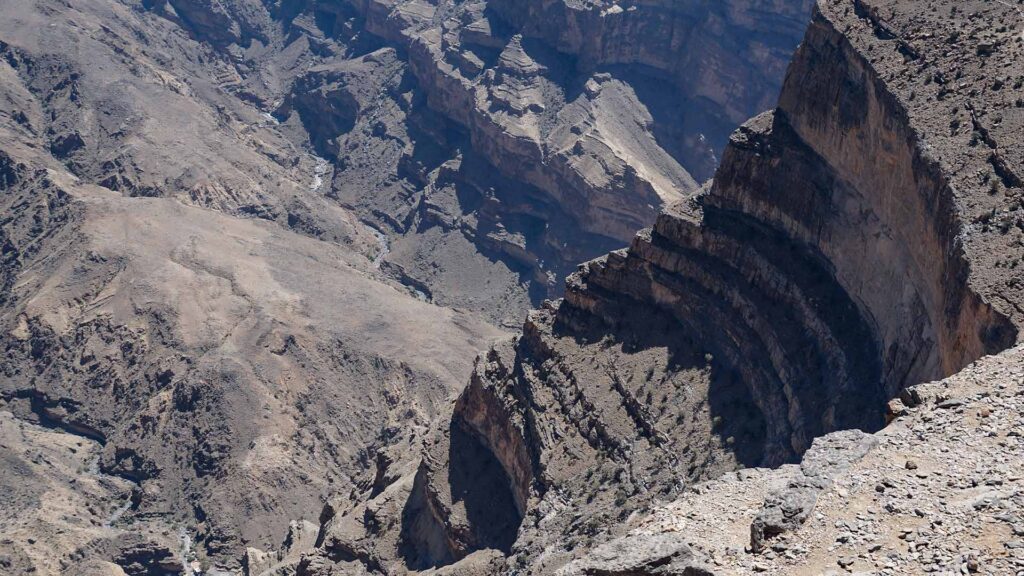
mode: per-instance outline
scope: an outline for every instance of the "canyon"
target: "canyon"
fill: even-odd
[[[1003,352],[1018,343],[1021,320],[1020,261],[1021,194],[1015,170],[1013,132],[1020,129],[1021,109],[990,79],[991,53],[950,51],[942,20],[922,23],[911,2],[867,9],[862,3],[820,2],[787,74],[776,109],[749,120],[731,137],[714,180],[697,194],[669,206],[625,248],[584,264],[568,279],[565,297],[529,314],[522,335],[480,357],[468,388],[460,396],[450,425],[421,463],[403,514],[414,513],[414,529],[403,536],[420,568],[478,562],[473,550],[502,549],[509,571],[527,573],[663,573],[629,568],[604,572],[601,560],[587,566],[585,550],[612,538],[618,526],[657,503],[678,497],[687,487],[739,469],[773,467],[797,461],[824,435],[839,430],[877,431],[885,425],[890,401],[915,384],[948,378],[983,356]],[[827,487],[811,477],[748,523],[752,548],[764,549],[769,538],[799,525],[808,495]],[[356,517],[329,522],[323,547],[329,556],[374,557],[375,526],[354,539]],[[868,449],[848,439],[823,458],[859,460]],[[956,92],[934,79],[947,73],[967,79]],[[934,129],[937,115],[974,130]],[[471,469],[488,481],[469,484],[457,476]],[[1009,28],[1004,46],[1013,53],[1021,48]],[[479,471],[480,451],[494,458],[488,469]],[[636,540],[616,552],[646,545]],[[506,500],[500,517],[493,501]],[[670,555],[647,558],[656,566]]]
[[[4,511],[0,518],[0,567],[12,573],[122,575],[557,574],[561,576],[976,572],[1002,575],[1024,569],[1021,525],[1024,260],[1024,5],[976,0],[779,0],[678,2],[670,0],[85,0],[0,1],[0,190],[4,207],[0,228],[0,450]]]

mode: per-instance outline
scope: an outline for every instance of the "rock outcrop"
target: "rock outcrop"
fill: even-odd
[[[648,574],[652,576],[710,576],[714,573],[703,564],[703,559],[697,559],[683,537],[679,535],[667,534],[657,534],[620,538],[596,548],[586,558],[574,562],[558,573],[561,576],[627,576],[637,574]]]
[[[486,2],[481,0],[434,4],[421,1],[374,1],[315,7],[333,31],[362,28],[407,55],[407,68],[393,69],[395,57],[374,52],[354,60],[336,52],[298,81],[275,115],[283,120],[298,114],[324,156],[337,162],[334,177],[341,201],[359,207],[387,233],[405,236],[387,260],[433,288],[440,302],[464,305],[460,299],[496,289],[482,285],[460,295],[457,284],[474,282],[464,257],[458,267],[449,261],[467,240],[483,253],[499,259],[522,276],[532,302],[561,293],[558,280],[577,263],[615,247],[652,220],[659,208],[689,193],[713,171],[728,133],[742,120],[771,102],[809,10],[808,0],[748,5],[699,2],[684,7],[672,2]],[[397,177],[383,181],[365,169],[382,161],[393,163]],[[358,78],[381,77],[386,67],[392,84],[378,89]],[[339,71],[357,66],[360,71],[339,82]],[[495,312],[494,298],[487,300],[489,312]]]
[[[507,570],[544,575],[576,564],[581,549],[620,535],[621,522],[692,484],[737,469],[805,461],[745,528],[755,550],[763,550],[771,536],[801,526],[821,492],[877,442],[860,431],[819,439],[836,430],[878,431],[896,406],[888,402],[912,385],[951,376],[982,356],[1001,353],[1018,342],[1024,325],[1022,279],[1023,190],[1016,173],[1024,151],[1012,138],[1024,128],[1022,107],[1003,89],[1019,75],[1020,30],[995,24],[1015,22],[1016,10],[1009,5],[913,2],[820,0],[774,110],[756,117],[733,134],[713,182],[694,196],[670,206],[626,248],[585,264],[568,279],[565,298],[530,314],[520,337],[481,356],[451,420],[423,461],[409,500],[432,497],[433,504],[407,509],[406,521],[433,528],[404,534],[400,543],[422,551],[416,567],[450,564],[479,548],[507,549]],[[491,503],[515,512],[507,534],[498,539],[483,532],[507,524],[474,521],[472,498],[456,489],[451,471],[489,458],[496,460],[508,491],[491,489]],[[555,25],[557,31],[573,40],[574,25]]]
[[[692,190],[712,171],[730,129],[773,97],[810,5],[807,0],[745,6],[702,1],[684,9],[665,2],[536,3],[523,15],[509,2],[175,0],[0,1],[0,389],[0,402],[18,419],[98,443],[98,470],[133,484],[130,506],[107,527],[69,540],[86,555],[55,548],[55,563],[30,550],[17,564],[45,571],[104,571],[233,570],[290,571],[303,564],[300,551],[278,547],[293,521],[314,519],[328,496],[334,496],[335,558],[373,569],[372,550],[400,547],[373,524],[344,526],[358,512],[403,510],[410,493],[432,508],[462,511],[467,495],[431,491],[428,486],[484,474],[496,492],[506,485],[502,467],[464,426],[451,431],[468,467],[450,472],[446,453],[434,466],[418,463],[431,426],[446,427],[476,355],[544,298],[561,292],[561,278],[574,264],[619,246],[664,204]],[[520,490],[493,510],[499,519],[488,534],[479,529],[488,513],[470,508],[464,538],[431,549],[446,561],[467,555],[481,566],[501,561],[477,548],[508,549],[528,499]],[[548,19],[556,15],[608,40],[601,46],[551,36]],[[664,49],[688,54],[681,67]],[[131,538],[140,528],[162,537]]]
[[[1024,559],[1019,545],[1021,496],[1017,487],[1024,472],[1024,449],[1019,411],[1024,387],[1024,347],[1019,346],[995,356],[987,357],[944,380],[916,385],[903,391],[908,403],[882,432],[851,439],[849,431],[819,437],[800,466],[789,465],[776,469],[741,470],[693,487],[677,499],[627,521],[627,537],[636,540],[681,533],[716,574],[761,573],[772,575],[866,573],[893,574],[950,573],[1007,574],[1019,571]],[[826,488],[814,491],[813,508],[797,506],[808,514],[768,538],[761,553],[749,554],[751,533],[784,493],[792,493],[794,485],[806,484],[806,472],[810,466],[815,477],[828,479]]]

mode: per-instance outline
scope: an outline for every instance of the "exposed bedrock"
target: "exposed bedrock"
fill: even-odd
[[[580,68],[592,69],[615,64],[642,65],[660,73],[678,87],[684,97],[705,99],[716,106],[720,115],[734,125],[746,119],[750,111],[770,108],[777,95],[763,88],[773,85],[782,74],[794,45],[792,41],[803,33],[812,2],[790,2],[774,0],[682,3],[664,0],[637,0],[625,2],[568,2],[553,0],[492,0],[488,7],[529,36],[542,38],[560,51],[578,56]]]
[[[272,25],[270,16],[262,5],[247,2],[243,0],[230,0],[213,2],[198,0],[144,0],[142,3],[152,8],[166,4],[172,13],[186,29],[192,30],[197,37],[218,45],[229,45],[233,43],[243,43],[247,45],[254,39],[266,42],[268,36],[267,31]]]
[[[375,0],[311,5],[322,34],[344,36],[359,28],[398,51],[403,69],[393,70],[394,56],[380,57],[366,34],[346,51],[325,49],[324,65],[311,68],[295,83],[276,115],[283,120],[294,112],[301,118],[319,152],[337,165],[334,180],[340,202],[357,207],[390,234],[462,235],[481,253],[519,271],[533,305],[561,293],[560,279],[576,264],[627,242],[638,228],[650,224],[661,207],[691,194],[713,173],[730,131],[747,117],[771,105],[810,8],[810,0],[793,0],[747,6],[700,2],[685,7],[663,2],[610,3],[466,1],[444,2]],[[451,277],[430,277],[447,264],[451,240],[428,256],[399,245],[387,259],[426,284],[445,304]],[[384,67],[402,79],[374,88]],[[380,162],[393,163],[394,174],[383,177]],[[375,162],[372,174],[363,176],[368,162]],[[468,296],[450,301],[466,306]],[[418,264],[432,257],[435,267]]]
[[[500,550],[528,566],[541,560],[536,556],[547,544],[558,544],[554,557],[542,562],[554,569],[572,559],[571,548],[585,544],[655,496],[669,497],[694,480],[761,461],[761,446],[742,439],[763,436],[764,422],[758,410],[738,385],[739,376],[727,368],[712,371],[712,361],[685,335],[674,333],[671,319],[653,308],[637,308],[612,332],[595,320],[569,334],[558,324],[558,311],[546,308],[529,314],[524,335],[515,342],[503,344],[479,358],[470,383],[457,402],[450,427],[438,435],[425,456],[403,516],[400,545],[421,551],[410,568],[456,564],[483,547]],[[494,466],[476,475],[492,511],[483,514],[471,491],[463,490],[453,474],[491,460]]]
[[[1005,190],[967,176],[982,166],[998,177],[1001,157],[1017,158],[1021,151],[990,132],[988,145],[935,121],[936,109],[965,110],[947,90],[906,71],[908,66],[942,67],[946,49],[926,35],[917,45],[908,42],[911,17],[892,8],[889,24],[863,1],[822,0],[790,68],[777,108],[750,121],[733,134],[713,183],[693,199],[670,206],[626,248],[585,264],[568,279],[565,298],[530,314],[520,338],[479,358],[475,374],[456,406],[452,425],[468,430],[500,462],[522,521],[508,563],[548,574],[572,559],[578,543],[615,535],[615,520],[696,480],[743,466],[773,466],[798,460],[817,437],[841,429],[878,430],[885,422],[887,401],[912,384],[947,377],[982,356],[1002,351],[1019,340],[1022,295],[999,288],[1020,283],[1019,257],[1024,250],[1017,230],[988,226],[990,220],[1020,221],[1020,190],[1013,179],[1000,178]],[[967,71],[985,57],[972,49],[958,60]],[[474,535],[449,531],[467,553]],[[971,100],[999,109],[991,96],[974,92]],[[1018,126],[1019,112],[1005,107],[1005,124]],[[985,256],[998,245],[1000,260]]]
[[[380,19],[381,1],[366,4],[367,28],[389,39],[401,39],[408,47],[410,65],[431,106],[470,132],[473,147],[499,171],[543,190],[569,211],[583,230],[625,240],[650,219],[659,206],[696,187],[691,173],[707,177],[729,131],[752,112],[768,106],[809,10],[809,2],[781,2],[749,9],[703,3],[682,9],[670,3],[593,3],[582,8],[570,2],[457,2],[439,28],[430,26],[431,9],[414,3],[399,3]],[[768,31],[758,19],[770,13],[771,20],[783,24]],[[670,93],[677,104],[669,104],[665,96]]]

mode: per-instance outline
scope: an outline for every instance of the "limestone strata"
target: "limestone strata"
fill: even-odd
[[[830,429],[880,426],[882,403],[907,385],[952,374],[976,358],[1009,347],[1017,338],[1019,313],[986,288],[988,271],[982,261],[972,269],[968,256],[987,240],[984,234],[971,234],[971,201],[989,197],[986,190],[952,185],[958,174],[942,169],[941,162],[989,156],[989,151],[931,145],[918,105],[902,96],[888,80],[889,71],[865,58],[868,47],[855,46],[838,28],[860,22],[858,6],[822,2],[791,67],[776,112],[757,117],[734,135],[712,186],[689,206],[678,206],[662,213],[652,231],[639,234],[628,253],[615,253],[587,265],[572,279],[560,314],[570,319],[582,311],[614,324],[635,301],[676,315],[683,330],[692,330],[715,357],[739,371],[768,422],[767,462],[788,460],[807,448],[811,439]],[[891,39],[873,49],[904,50],[900,40]],[[1020,189],[1010,188],[1005,203],[1012,211]]]
[[[603,70],[619,70],[615,66],[640,65],[654,74],[649,83],[665,74],[681,92],[686,117],[672,122],[695,122],[693,138],[705,133],[704,153],[716,154],[729,128],[751,111],[766,107],[778,78],[807,12],[806,2],[777,3],[771,10],[773,21],[786,24],[761,37],[749,25],[759,11],[703,4],[681,9],[669,3],[600,3],[584,6],[560,2],[468,2],[457,25],[450,20],[438,30],[431,28],[410,38],[410,63],[433,107],[469,130],[474,149],[499,170],[539,188],[565,207],[583,230],[625,239],[652,217],[654,209],[696,186],[688,170],[706,172],[708,166],[679,156],[684,142],[662,148],[651,123],[660,119],[640,116],[635,119],[648,133],[623,134],[614,116],[623,114],[629,104],[642,111],[648,102],[628,102],[643,95],[627,84],[624,88]],[[386,26],[413,22],[423,11],[404,5],[391,12]],[[713,40],[700,31],[712,22],[720,27]],[[692,156],[702,153],[694,142]],[[569,85],[561,78],[577,76]],[[565,58],[566,53],[577,59],[575,64]],[[386,37],[400,36],[391,30]]]
[[[763,110],[771,107],[777,95],[762,90],[781,76],[794,46],[787,40],[803,34],[811,3],[782,2],[774,0],[677,3],[664,0],[577,2],[542,0],[490,2],[492,9],[522,29],[525,35],[542,38],[560,51],[577,55],[582,67],[593,68],[619,64],[644,66],[662,73],[674,83],[686,98],[703,98],[715,103],[723,117],[737,125],[747,118],[746,110]]]
[[[918,10],[920,3],[822,0],[789,70],[776,110],[756,117],[733,134],[714,181],[695,198],[664,209],[652,228],[638,233],[630,247],[584,264],[568,281],[565,299],[532,313],[516,343],[479,359],[475,376],[457,406],[452,423],[469,429],[501,464],[517,505],[528,495],[525,513],[508,563],[546,573],[568,563],[581,541],[594,542],[597,533],[646,503],[731,467],[777,465],[798,460],[820,436],[841,429],[877,430],[885,424],[887,401],[911,385],[952,375],[983,355],[999,353],[1019,340],[1023,293],[1000,288],[1021,283],[1022,229],[990,223],[1022,221],[1021,192],[1012,164],[1000,161],[1022,154],[1006,131],[1021,127],[1021,112],[996,89],[953,89],[935,77],[984,75],[994,57],[1012,63],[1021,46],[1008,35],[999,55],[941,34],[953,2],[936,10]],[[813,456],[804,475],[768,504],[755,529],[755,544],[801,520],[827,482]],[[982,23],[1012,16],[1012,7],[977,4]],[[973,120],[974,132],[951,129],[944,114]],[[977,111],[1000,110],[999,122],[986,123]],[[859,459],[871,444],[868,440],[852,453]]]
[[[809,0],[755,4],[640,2],[613,3],[468,1],[434,4],[422,1],[375,0],[315,6],[322,25],[336,35],[359,26],[406,55],[409,75],[401,113],[425,132],[387,130],[410,144],[398,166],[398,175],[409,181],[398,194],[419,199],[418,210],[409,211],[412,200],[383,208],[379,197],[369,204],[365,188],[341,195],[389,214],[384,226],[404,234],[413,229],[460,233],[486,254],[495,254],[529,279],[532,302],[561,293],[558,281],[576,264],[628,241],[636,229],[650,223],[661,207],[693,192],[714,170],[729,132],[747,116],[770,106],[809,11]],[[300,115],[319,145],[322,131],[334,134],[341,147],[323,152],[338,163],[337,181],[356,170],[345,165],[355,143],[351,99],[343,90],[317,94],[320,84],[315,78],[296,83],[277,116]],[[390,259],[404,259],[409,275],[428,275],[400,248]],[[442,150],[423,154],[424,135],[432,137]],[[372,100],[355,114],[369,114],[375,106]],[[438,165],[430,154],[451,155]],[[324,69],[313,69],[308,76],[323,76]]]

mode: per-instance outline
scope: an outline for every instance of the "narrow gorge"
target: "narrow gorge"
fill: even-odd
[[[1015,172],[1022,150],[1011,142],[1023,115],[987,74],[994,54],[949,50],[959,42],[923,31],[943,28],[944,12],[928,21],[908,3],[874,6],[861,2],[819,1],[806,35],[789,68],[777,107],[747,122],[732,135],[714,179],[699,192],[668,207],[625,248],[584,264],[567,281],[565,298],[530,313],[522,335],[480,357],[468,388],[459,397],[451,423],[422,461],[402,518],[416,529],[404,531],[397,542],[412,549],[413,568],[486,563],[473,550],[498,549],[509,555],[504,564],[515,573],[554,573],[591,545],[615,534],[615,524],[693,484],[739,468],[773,466],[799,461],[815,440],[836,430],[878,431],[893,415],[890,402],[910,386],[952,376],[982,356],[1001,353],[1021,340],[1021,192]],[[327,523],[325,551],[355,550],[343,519]],[[458,472],[491,459],[469,489]],[[975,79],[954,90],[935,79],[950,74]],[[947,127],[935,128],[937,115],[956,119]],[[1021,43],[1010,38],[1001,47],[1019,52]],[[978,109],[997,110],[993,120],[978,116]]]
[[[0,0],[0,463],[0,573],[93,576],[400,576],[668,576],[967,573],[1008,574],[1024,569],[1024,421],[1024,4],[1014,0],[160,0]]]

